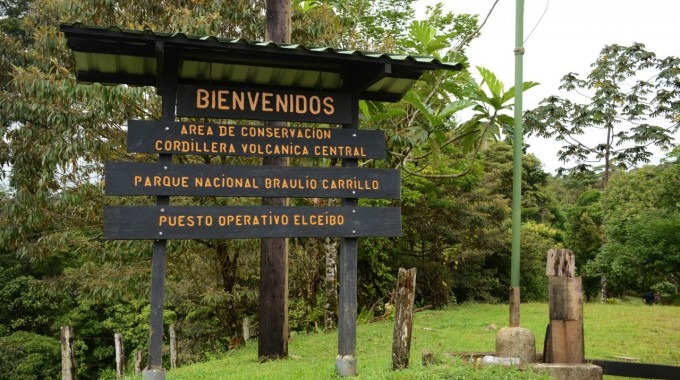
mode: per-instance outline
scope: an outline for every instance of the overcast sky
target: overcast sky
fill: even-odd
[[[569,72],[579,73],[583,78],[590,70],[590,64],[595,62],[601,49],[608,44],[629,45],[634,42],[644,43],[647,49],[662,57],[671,55],[680,57],[680,0],[525,0],[524,32],[525,38],[524,81],[540,82],[539,86],[524,92],[523,109],[533,109],[545,97],[555,94],[565,94],[558,91],[560,79]],[[515,14],[516,0],[500,0],[478,38],[473,40],[467,51],[471,66],[483,66],[494,72],[505,85],[506,89],[514,85],[514,56]],[[443,3],[445,8],[456,13],[480,14],[480,22],[484,19],[495,0],[417,0],[418,9],[424,10],[426,4]],[[529,139],[530,149],[544,164],[544,168],[551,172],[563,164],[558,161],[555,153],[560,145],[550,141]],[[661,153],[655,157],[655,161],[662,157]]]

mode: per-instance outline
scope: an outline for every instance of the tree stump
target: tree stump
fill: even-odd
[[[422,365],[424,366],[433,365],[436,363],[434,353],[433,353],[429,351],[423,351],[422,354]]]
[[[544,363],[580,364],[585,362],[583,326],[583,300],[582,279],[574,276],[575,272],[575,259],[572,251],[566,249],[552,250],[548,252],[546,267],[546,273],[549,278],[549,317],[550,321],[546,334],[544,353]]]

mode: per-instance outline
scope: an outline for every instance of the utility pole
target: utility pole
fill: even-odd
[[[523,40],[523,28],[524,0],[516,0],[516,28],[514,53],[515,57],[515,96],[513,142],[513,186],[512,209],[512,244],[511,267],[511,285],[509,290],[510,308],[509,327],[500,329],[496,337],[496,357],[519,358],[524,363],[534,363],[536,359],[535,337],[530,330],[520,327],[520,244],[521,212],[521,188],[523,132],[522,123],[523,57],[524,53]]]
[[[524,0],[516,0],[516,24],[514,53],[515,57],[515,96],[513,142],[513,186],[512,209],[512,242],[511,265],[511,285],[509,293],[510,315],[509,327],[520,327],[520,259],[521,201],[523,138],[522,113],[523,58],[524,54],[523,37]]]
[[[259,323],[258,356],[261,360],[275,359],[287,357],[288,351],[288,238],[262,238],[261,243],[260,276]],[[266,40],[281,43],[290,43],[291,33],[291,0],[266,0]],[[262,165],[283,166],[288,166],[288,157],[265,157]],[[285,198],[262,198],[262,206],[286,206],[289,201]],[[265,122],[268,126],[286,126],[285,122]]]

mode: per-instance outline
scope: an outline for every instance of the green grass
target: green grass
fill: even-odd
[[[508,325],[508,305],[464,304],[444,310],[417,313],[414,320],[410,369],[391,372],[391,356],[392,321],[358,325],[357,330],[357,354],[359,379],[524,379],[543,378],[531,373],[492,367],[477,367],[465,364],[448,354],[458,352],[494,352],[497,331],[488,327],[495,324],[499,328]],[[586,304],[584,314],[586,357],[613,360],[618,356],[639,358],[641,362],[680,365],[680,308],[667,306],[646,306],[636,302],[618,304]],[[257,341],[250,341],[246,347],[229,353],[218,359],[179,368],[167,373],[167,380],[224,379],[334,379],[337,348],[337,332],[318,334],[296,334],[289,342],[289,359],[260,363],[257,359]],[[536,338],[537,351],[541,352],[548,318],[547,304],[521,304],[521,324],[532,331]],[[439,365],[424,367],[420,364],[422,351],[434,352]]]

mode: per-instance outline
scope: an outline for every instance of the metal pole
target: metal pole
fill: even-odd
[[[515,43],[515,97],[514,114],[513,151],[513,187],[512,210],[512,251],[511,262],[510,317],[510,327],[519,327],[520,323],[519,303],[520,287],[520,257],[521,201],[523,133],[522,122],[522,94],[523,72],[523,57],[524,53],[523,40],[523,30],[524,0],[516,0],[516,20]]]

